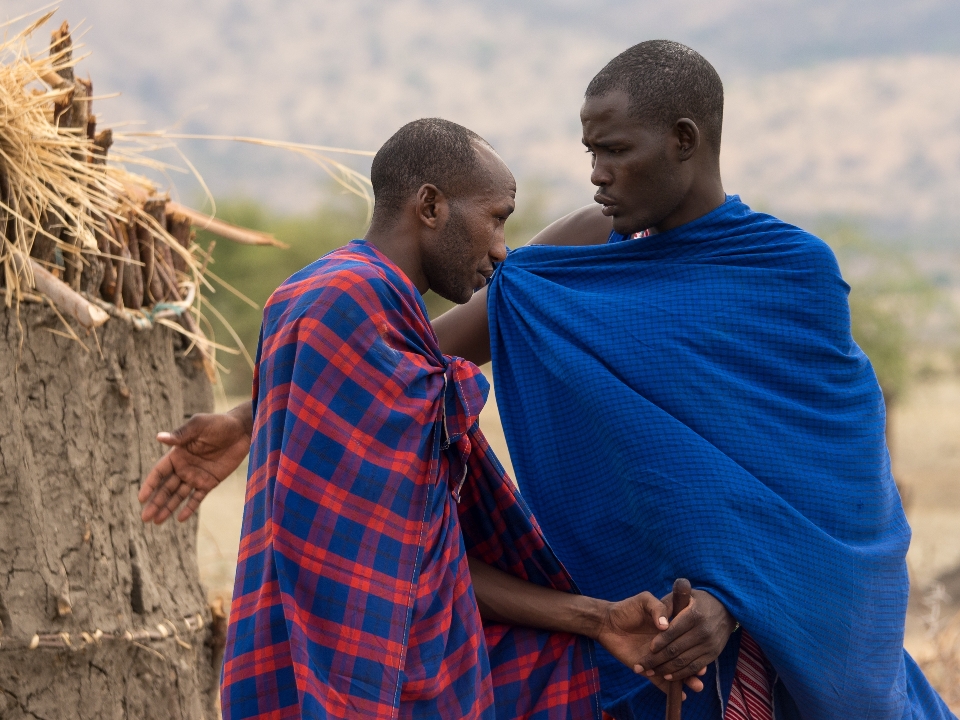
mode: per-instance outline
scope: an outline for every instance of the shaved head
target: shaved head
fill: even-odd
[[[455,199],[468,194],[485,178],[486,168],[478,155],[478,146],[490,146],[485,140],[472,131],[456,123],[439,118],[424,118],[406,124],[387,140],[374,157],[371,169],[371,179],[375,200],[375,215],[382,217],[394,214],[425,184],[433,185],[450,198]]]
[[[371,224],[365,237],[396,263],[422,294],[430,289],[442,297],[457,303],[466,303],[491,277],[495,265],[506,257],[503,225],[515,206],[516,183],[510,170],[489,144],[474,132],[458,124],[439,118],[426,118],[407,123],[386,141],[374,157],[370,175],[376,201]]]
[[[665,129],[670,127],[681,118],[689,118],[698,126],[705,142],[718,154],[720,149],[723,113],[723,86],[719,75],[710,63],[697,52],[680,43],[664,40],[652,40],[635,45],[611,60],[591,81],[586,91],[586,98],[598,97],[614,91],[622,91],[628,96],[630,110],[635,116]]]

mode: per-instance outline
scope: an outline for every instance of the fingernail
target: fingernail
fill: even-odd
[[[641,665],[637,664],[639,665],[635,665],[635,672],[641,673],[644,672],[644,668]]]
[[[669,622],[667,618],[665,617],[660,617],[658,621],[660,625],[665,627],[668,626]]]
[[[672,680],[672,674],[666,674],[668,675],[664,675],[664,679],[667,680]]]

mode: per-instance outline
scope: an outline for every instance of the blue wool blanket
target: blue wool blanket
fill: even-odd
[[[645,589],[664,596],[678,576],[715,595],[754,637],[775,669],[782,712],[809,718],[953,718],[902,646],[909,583],[905,556],[911,535],[889,467],[883,398],[870,362],[852,339],[846,286],[829,246],[803,230],[751,210],[735,196],[700,219],[664,233],[591,247],[527,246],[510,254],[491,283],[488,302],[496,394],[520,488],[556,552],[584,594],[617,600]],[[664,694],[599,649],[603,698],[607,711],[621,718],[663,718]],[[736,633],[718,663],[711,666],[704,693],[688,693],[683,718],[720,718],[732,675],[739,638]]]

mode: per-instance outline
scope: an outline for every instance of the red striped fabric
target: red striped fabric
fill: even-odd
[[[759,646],[746,631],[742,631],[740,649],[733,683],[723,720],[773,720],[772,707],[772,688],[767,671],[767,665],[765,657]]]

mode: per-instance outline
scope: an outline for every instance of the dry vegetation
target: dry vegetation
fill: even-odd
[[[960,399],[960,379],[944,364],[944,370],[929,377],[921,377],[913,382],[893,414],[890,435],[895,475],[905,486],[907,511],[913,534],[908,560],[912,593],[908,612],[905,645],[954,712],[960,711],[960,594],[955,578],[960,576],[960,485],[956,482],[960,471],[960,415],[956,412]]]
[[[924,672],[954,711],[960,710],[960,611],[933,636],[930,642],[931,649],[927,656],[922,658],[920,664]]]
[[[135,144],[114,146],[117,138],[111,129],[97,130],[92,81],[76,76],[73,39],[66,21],[52,33],[49,45],[39,57],[29,53],[28,40],[51,19],[51,11],[0,44],[0,228],[3,239],[0,254],[4,300],[8,309],[25,300],[45,300],[87,328],[98,327],[112,315],[143,328],[156,323],[174,326],[198,345],[209,375],[214,376],[214,343],[208,340],[199,324],[202,319],[200,285],[207,282],[209,254],[201,252],[193,239],[192,223],[204,217],[172,202],[148,180],[127,170],[127,164],[156,169],[161,166],[141,153]],[[220,230],[240,242],[272,243],[271,237],[226,226]],[[78,339],[67,322],[63,329]]]
[[[152,158],[151,151],[172,147],[175,136],[161,132],[125,134],[98,128],[92,81],[76,75],[77,50],[66,21],[52,32],[49,44],[38,55],[30,52],[31,37],[52,19],[51,11],[0,43],[0,276],[0,291],[9,309],[24,301],[49,302],[57,311],[89,329],[100,326],[111,316],[145,330],[155,323],[170,326],[187,336],[198,347],[211,380],[217,372],[216,350],[245,353],[242,343],[214,306],[203,300],[218,286],[243,297],[210,270],[212,243],[203,250],[195,241],[194,226],[244,245],[283,245],[269,235],[231,225],[176,203],[141,173],[178,170]],[[370,200],[369,182],[360,174],[323,154],[328,148],[244,138],[213,137],[281,148],[304,156],[320,166],[348,190]],[[237,347],[217,345],[208,316],[218,319]],[[68,322],[60,330],[83,342]],[[5,30],[23,18],[0,25]]]

